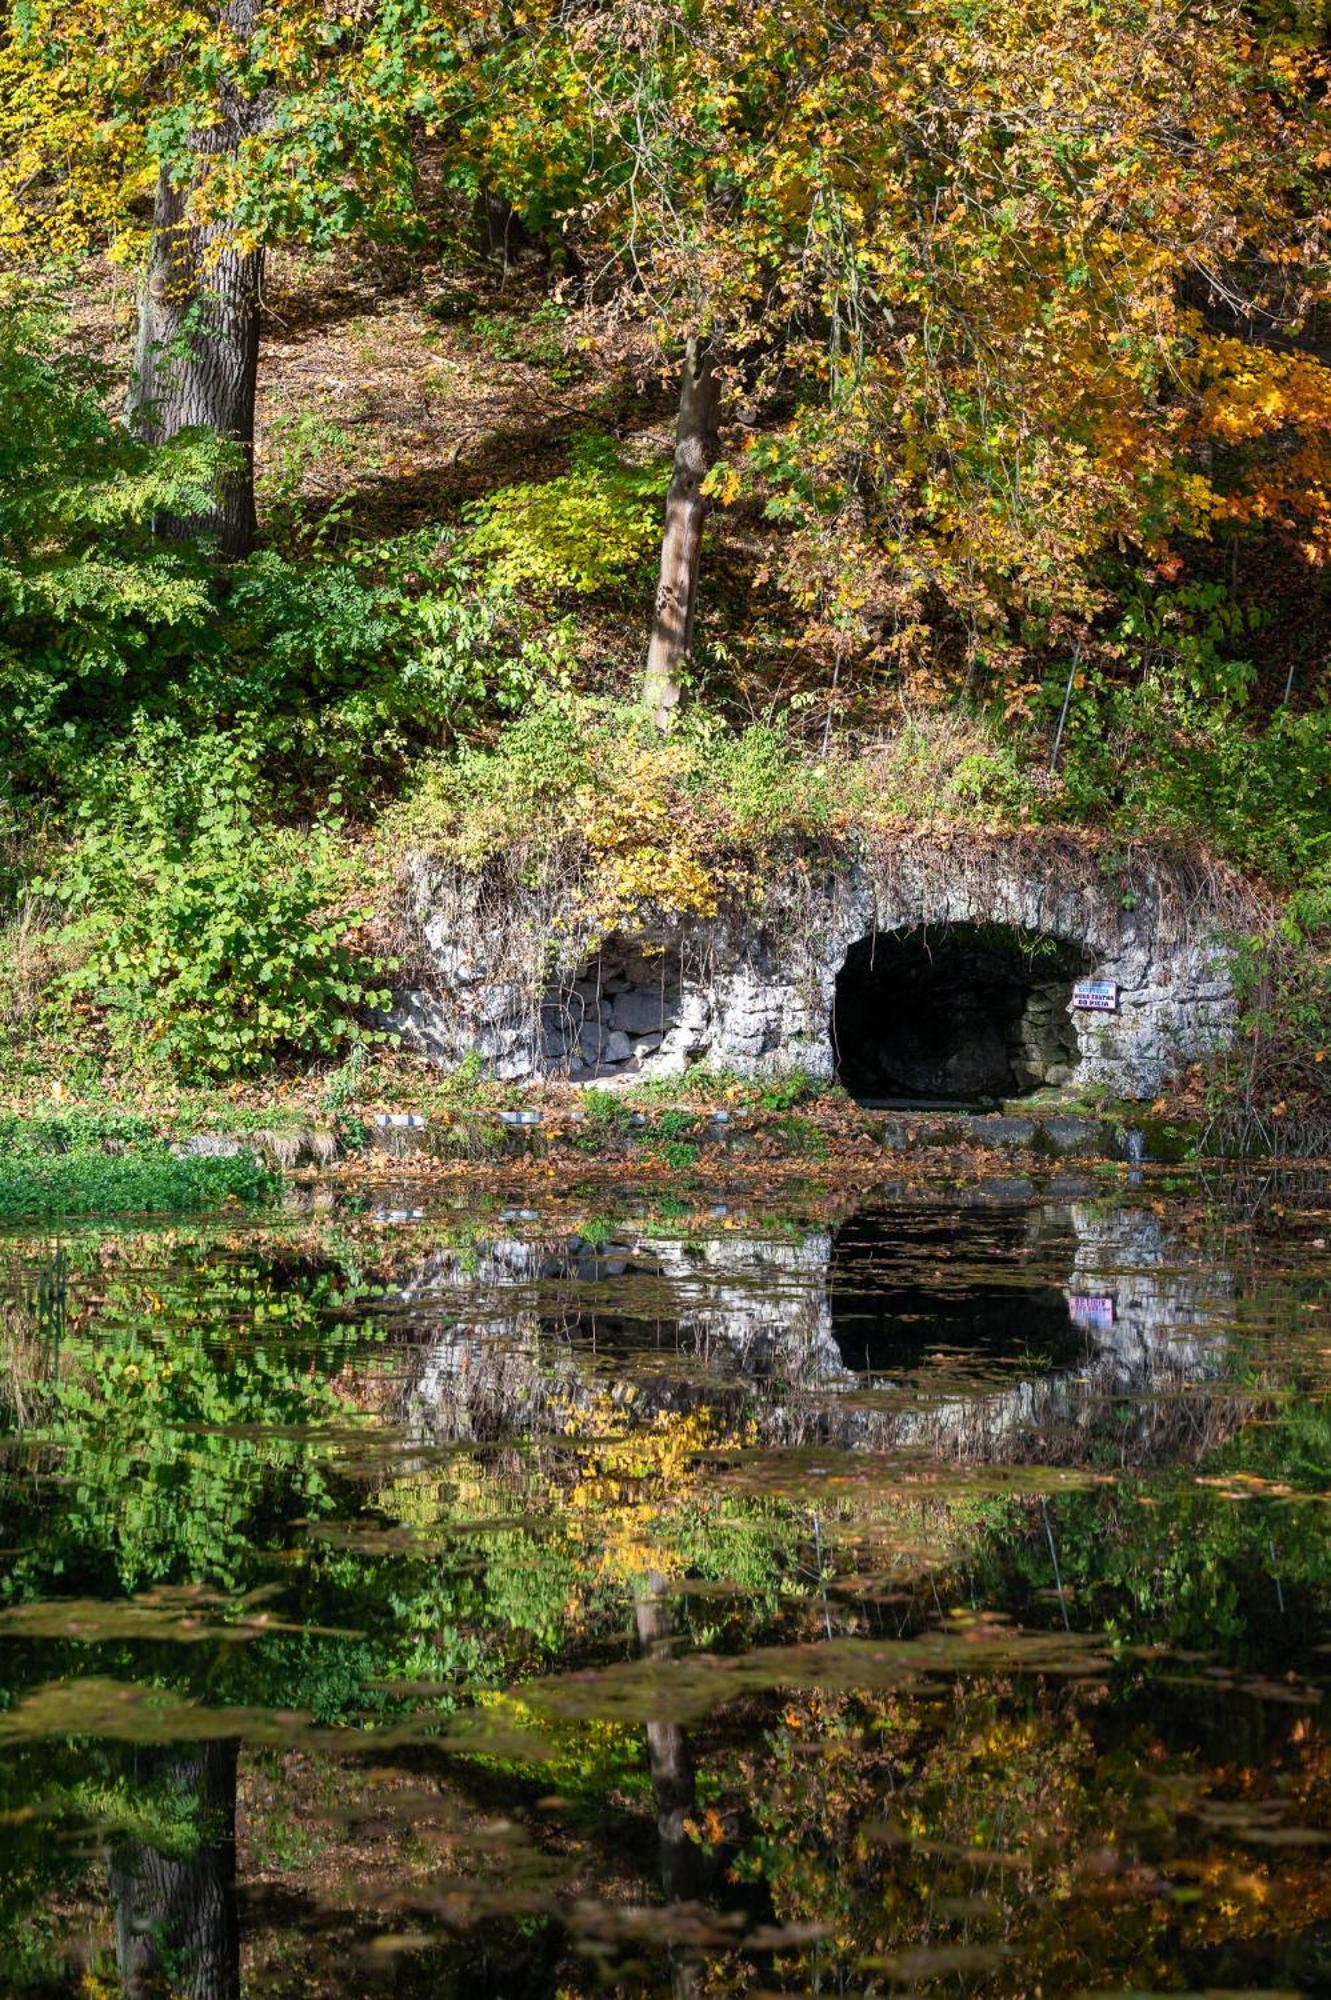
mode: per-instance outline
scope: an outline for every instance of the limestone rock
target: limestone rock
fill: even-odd
[[[631,1034],[644,1033],[663,1030],[668,1022],[666,1002],[661,993],[630,989],[616,995],[612,1003],[609,1019],[612,1029]]]
[[[386,1020],[410,1050],[451,1066],[475,1049],[496,1074],[579,1073],[603,1063],[642,1062],[651,1074],[675,1073],[700,1060],[752,1075],[801,1069],[820,1079],[834,1076],[840,1056],[832,1034],[838,977],[852,948],[875,935],[935,932],[947,922],[1035,933],[1072,948],[1087,977],[1112,981],[1120,988],[1120,1009],[1112,1017],[1069,1008],[1070,988],[1038,962],[1016,1008],[978,1009],[957,1043],[939,1050],[940,1088],[963,1095],[986,1066],[977,1059],[981,1039],[999,1037],[1017,1087],[1101,1086],[1119,1098],[1152,1098],[1176,1067],[1221,1045],[1233,1032],[1237,1009],[1218,938],[1235,928],[1232,911],[1210,913],[1165,856],[1133,863],[1130,883],[1088,853],[1082,862],[1015,838],[1008,853],[992,843],[934,842],[920,835],[870,861],[850,861],[797,888],[777,874],[760,913],[736,910],[711,921],[656,917],[639,933],[607,938],[587,960],[559,965],[542,998],[540,959],[553,932],[532,931],[532,964],[515,964],[513,937],[483,917],[476,883],[419,857],[408,868],[411,919],[424,947],[415,984],[398,992]],[[1133,910],[1123,909],[1125,886],[1132,889]]]

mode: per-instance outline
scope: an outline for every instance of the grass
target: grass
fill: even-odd
[[[0,1157],[0,1220],[190,1212],[219,1209],[229,1202],[262,1203],[275,1199],[282,1188],[281,1176],[251,1157],[180,1159],[163,1146],[115,1156],[89,1151],[25,1155],[13,1153]]]

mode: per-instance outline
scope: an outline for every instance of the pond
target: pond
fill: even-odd
[[[8,1236],[0,1245],[0,1990],[37,1995],[385,1995],[1321,1993],[1331,1989],[1330,1188],[1314,1174],[1216,1177],[1110,1168],[1076,1176],[900,1182],[862,1199],[807,1192],[754,1208],[693,1188],[656,1201],[563,1189],[530,1207],[410,1192],[305,1198],[272,1219]]]

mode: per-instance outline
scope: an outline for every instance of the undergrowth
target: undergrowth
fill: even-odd
[[[0,692],[9,749],[0,790],[0,1082],[14,1097],[66,1083],[163,1093],[330,1071],[331,1115],[359,1089],[345,1066],[377,1048],[399,938],[410,949],[397,862],[422,851],[518,910],[517,941],[545,938],[561,961],[636,923],[729,916],[854,855],[936,827],[975,839],[1045,831],[1123,849],[1156,841],[1235,865],[1288,900],[1286,923],[1233,945],[1248,1032],[1212,1085],[1218,1119],[1239,1105],[1267,1126],[1326,1097],[1327,919],[1315,901],[1331,859],[1331,721],[1316,660],[1293,652],[1273,682],[1266,656],[1280,633],[1263,589],[1197,550],[1178,571],[1117,557],[1096,631],[1069,659],[1051,631],[1030,646],[1030,677],[1014,688],[987,674],[894,676],[872,652],[825,673],[794,641],[799,621],[750,567],[732,592],[726,567],[757,524],[741,505],[713,513],[696,663],[712,707],[691,686],[675,733],[660,738],[627,692],[648,605],[668,455],[592,421],[605,408],[587,398],[503,464],[489,487],[373,530],[347,483],[374,470],[332,407],[280,409],[266,426],[260,484],[266,546],[222,570],[188,537],[161,539],[153,521],[198,511],[227,453],[192,436],[146,447],[110,416],[113,385],[40,286],[21,288],[0,335]],[[481,312],[443,297],[465,348],[570,388],[595,369],[561,303]],[[492,1102],[484,1076],[464,1073],[450,1088],[457,1106]]]
[[[84,1150],[30,1157],[0,1154],[0,1218],[13,1219],[190,1212],[217,1209],[233,1201],[256,1205],[277,1198],[282,1177],[246,1154],[228,1158],[177,1158],[164,1146],[118,1155]]]
[[[1331,868],[1323,868],[1286,905],[1278,923],[1263,933],[1234,939],[1230,957],[1242,1013],[1240,1039],[1210,1064],[1205,1091],[1209,1120],[1203,1145],[1220,1153],[1331,1153]]]

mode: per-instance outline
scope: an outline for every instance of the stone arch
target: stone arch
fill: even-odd
[[[1049,1061],[1063,1087],[1132,1100],[1154,1096],[1178,1065],[1219,1046],[1232,1032],[1234,1001],[1219,936],[1224,920],[1181,869],[1158,858],[1113,859],[1070,842],[1057,844],[1035,835],[911,839],[874,861],[838,870],[819,885],[801,885],[795,909],[784,908],[778,884],[763,922],[744,933],[729,925],[714,935],[705,1014],[694,1033],[690,1054],[745,1073],[798,1068],[817,1078],[833,1079],[839,1061],[833,1033],[838,978],[853,947],[874,934],[921,932],[933,936],[961,926],[981,926],[1046,939],[1067,951],[1062,968],[1113,987],[1116,1005],[1111,1013],[1069,1012],[1068,1062]]]
[[[685,1009],[685,953],[679,941],[650,940],[616,933],[604,939],[592,955],[578,963],[567,976],[552,981],[540,999],[541,1065],[581,1081],[639,1072],[673,1044]]]
[[[1069,1070],[1068,1084],[1125,1099],[1154,1097],[1176,1067],[1221,1045],[1233,1032],[1235,1005],[1220,936],[1251,924],[1252,911],[1222,879],[1162,853],[1110,852],[1068,835],[1032,832],[1012,834],[919,833],[869,853],[830,855],[774,871],[759,906],[703,921],[660,911],[655,922],[606,940],[593,956],[553,950],[553,916],[543,931],[518,911],[505,929],[477,906],[475,885],[422,863],[416,878],[414,922],[422,944],[420,984],[400,993],[389,1020],[408,1044],[446,1064],[475,1051],[503,1079],[562,1073],[576,1079],[675,1070],[698,1062],[748,1075],[797,1069],[830,1081],[838,1067],[833,1031],[838,979],[853,948],[868,937],[919,932],[932,937],[970,926],[1048,940],[1068,954],[1059,967],[1112,985],[1117,1002],[1111,1014],[1072,1013],[1075,1047],[1044,1067]],[[549,976],[552,955],[572,961],[567,975]]]

